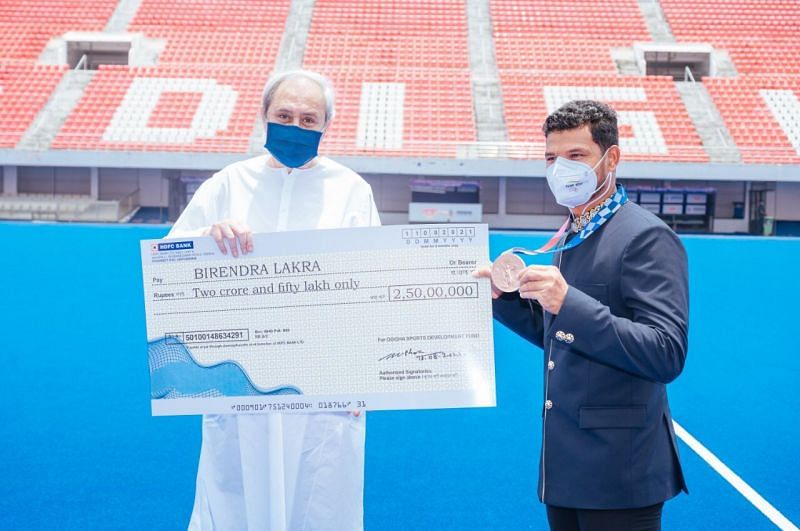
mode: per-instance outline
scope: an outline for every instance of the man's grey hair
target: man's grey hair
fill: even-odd
[[[287,71],[273,74],[268,80],[263,91],[261,111],[261,116],[264,121],[266,127],[267,117],[267,111],[279,86],[286,80],[298,77],[302,77],[310,80],[316,83],[322,88],[325,101],[325,119],[324,123],[325,127],[330,123],[334,116],[335,110],[335,96],[333,86],[330,80],[326,77],[314,71],[299,69]]]

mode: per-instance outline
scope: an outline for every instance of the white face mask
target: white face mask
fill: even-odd
[[[574,208],[590,201],[594,194],[611,182],[611,171],[607,175],[603,185],[595,187],[597,179],[595,169],[607,155],[608,149],[593,168],[585,163],[560,157],[556,158],[555,162],[546,168],[546,176],[548,184],[558,204],[570,208]]]

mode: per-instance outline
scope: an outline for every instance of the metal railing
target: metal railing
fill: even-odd
[[[122,220],[134,212],[140,206],[140,191],[138,188],[121,199],[116,201],[117,203],[117,220]]]
[[[80,70],[87,70],[87,62],[88,64],[87,55],[83,54],[81,58],[76,65],[73,70],[77,71]]]
[[[355,139],[328,137],[321,143],[320,154],[334,156],[388,158],[438,158],[463,160],[482,159],[509,160],[542,160],[544,155],[544,138],[534,133],[532,137],[539,139],[526,142],[521,141],[405,140],[397,147],[359,146]],[[692,144],[676,144],[665,134],[663,139],[635,138],[620,138],[621,146],[625,160],[661,162],[708,162],[711,149],[716,155],[727,149],[733,155],[740,153],[744,162],[796,164],[800,161],[800,152],[790,145],[766,146],[776,140],[765,132],[752,131],[753,143],[749,145],[745,139],[726,143],[721,131],[716,131],[714,144]],[[118,143],[104,142],[97,134],[79,133],[59,133],[49,151],[73,150],[89,152],[118,152],[125,156],[126,164],[131,164],[137,154],[159,153],[197,156],[228,154],[242,156],[264,154],[265,150],[260,146],[250,149],[250,136],[226,136],[213,139],[200,139],[203,145],[134,142]],[[6,137],[10,144],[20,133],[0,133],[0,143]]]

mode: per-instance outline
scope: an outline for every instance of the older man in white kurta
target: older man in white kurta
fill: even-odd
[[[341,413],[321,414],[213,415],[203,416],[203,439],[197,478],[195,502],[189,530],[357,530],[363,528],[364,451],[366,415]],[[252,251],[252,233],[380,225],[370,186],[355,172],[325,157],[316,156],[316,147],[294,148],[294,135],[307,140],[307,132],[324,131],[333,115],[332,93],[328,80],[311,72],[294,72],[273,77],[265,89],[262,113],[273,140],[267,139],[269,154],[232,164],[202,184],[168,236],[173,237],[206,234],[213,236],[222,250],[234,256]],[[276,143],[279,136],[289,140],[281,145]]]

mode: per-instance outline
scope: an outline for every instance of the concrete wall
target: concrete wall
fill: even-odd
[[[538,178],[506,178],[506,213],[512,215],[559,215],[563,217],[566,213],[564,208],[556,203],[547,185],[546,179]]]
[[[800,221],[800,183],[777,183],[776,190],[776,196],[775,215],[776,219],[787,221]]]
[[[47,194],[69,194],[90,195],[90,168],[72,167],[47,167],[26,166],[18,168],[18,193]]]
[[[101,168],[99,171],[99,200],[111,200],[123,198],[138,189],[140,189],[139,182],[139,170],[128,168]]]
[[[142,206],[155,207],[168,207],[168,195],[169,187],[168,180],[162,176],[162,170],[142,169],[139,173],[140,203]]]
[[[414,178],[474,180],[480,182],[484,220],[494,228],[537,229],[557,228],[563,220],[565,210],[555,203],[543,177],[482,177],[454,176],[450,177],[401,174],[367,174],[363,177],[371,184],[383,223],[408,223],[408,204],[411,198],[409,181]],[[153,168],[95,168],[64,166],[4,166],[0,186],[0,193],[14,193],[14,183],[20,193],[91,194],[91,173],[98,173],[98,199],[119,199],[139,188],[141,207],[169,207],[170,180],[186,176],[208,178],[213,174],[213,170],[165,170]],[[735,202],[747,202],[747,181],[715,180],[677,181],[650,179],[620,178],[621,182],[629,188],[640,187],[712,188],[716,190],[714,232],[746,232],[748,227],[747,219],[733,219]],[[756,186],[767,186],[775,191],[770,197],[767,214],[784,221],[800,221],[800,182],[757,183]]]
[[[168,207],[168,181],[163,175],[163,170],[145,168],[141,169],[129,168],[99,168],[99,199],[120,199],[138,188],[140,193],[140,205],[147,207]]]

